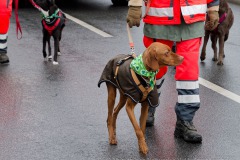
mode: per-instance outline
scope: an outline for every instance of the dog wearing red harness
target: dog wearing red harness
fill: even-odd
[[[57,57],[60,55],[61,55],[60,48],[60,42],[62,34],[62,31],[65,26],[66,17],[65,15],[58,7],[55,3],[55,0],[36,0],[36,3],[32,0],[29,1],[34,5],[35,9],[36,8],[40,11],[41,11],[43,19],[41,21],[43,29],[42,28],[43,36],[43,55],[44,59],[48,59],[50,62],[53,58],[53,63],[54,65],[58,65]],[[52,58],[50,40],[51,36],[53,37],[54,41],[54,54]],[[48,42],[48,56],[47,58],[46,45]]]
[[[219,23],[216,29],[215,29],[211,31],[205,28],[205,34],[204,41],[200,57],[201,61],[205,60],[206,56],[206,48],[208,41],[209,37],[211,38],[212,46],[212,48],[214,52],[214,56],[212,59],[213,61],[217,61],[217,65],[223,65],[223,58],[225,58],[224,49],[224,45],[225,41],[227,41],[229,34],[230,29],[232,26],[234,21],[234,17],[233,13],[226,0],[220,0],[219,11]],[[217,44],[216,46],[218,39],[219,41],[219,54],[217,57]],[[208,19],[207,19],[206,23],[210,20]]]

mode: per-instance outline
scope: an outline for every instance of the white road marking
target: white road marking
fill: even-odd
[[[87,24],[87,23],[76,18],[66,13],[65,12],[66,17],[71,20],[80,25],[98,34],[106,38],[107,37],[113,37],[113,36],[107,33],[102,31],[91,25]]]
[[[240,103],[240,96],[225,89],[215,84],[204,79],[200,77],[199,78],[199,83],[204,86],[224,96],[238,103]]]
[[[238,103],[240,103],[240,96],[221,87],[216,85],[215,84],[204,79],[200,77],[199,78],[199,83],[204,86],[224,96]],[[84,27],[104,37],[113,37],[113,36],[107,33],[102,31],[91,25],[87,24],[87,23],[76,18],[66,13],[67,18]]]

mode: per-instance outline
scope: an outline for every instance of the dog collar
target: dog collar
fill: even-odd
[[[140,75],[143,76],[150,78],[150,86],[153,90],[154,86],[154,84],[155,76],[158,71],[154,72],[152,71],[148,71],[144,65],[142,58],[142,54],[140,54],[140,55],[133,59],[130,65],[130,68],[134,70],[134,72],[135,72]]]
[[[225,13],[220,17],[219,22],[220,24],[226,19],[227,15],[227,13]]]
[[[42,12],[41,11],[42,15],[42,18],[45,19],[59,18],[60,18],[58,15],[59,9],[58,9],[50,16],[46,16],[46,14]],[[49,11],[46,12],[49,13]]]

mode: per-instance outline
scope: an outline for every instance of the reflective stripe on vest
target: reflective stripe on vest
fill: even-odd
[[[196,5],[192,6],[185,6],[181,7],[182,14],[183,16],[192,15],[201,14],[205,14],[207,10],[207,5]],[[158,8],[150,7],[148,13],[146,14],[150,16],[163,17],[172,17],[174,16],[173,7],[167,8]]]
[[[163,1],[159,0],[151,0],[149,7],[147,10],[146,17],[144,18],[144,22],[151,24],[160,24],[158,25],[165,24],[179,24],[181,23],[180,18],[180,13],[183,16],[186,23],[193,23],[199,21],[205,21],[207,8],[207,3],[203,0],[195,1],[189,0],[177,2],[178,1],[174,1],[174,6],[172,0],[167,0]]]
[[[204,14],[205,14],[207,10],[207,5],[205,4],[202,5],[197,5],[189,6],[185,6],[181,7],[182,14],[183,16],[188,15]]]
[[[173,10],[172,6],[171,8],[158,8],[150,7],[148,13],[146,14],[150,16],[163,17],[173,17]]]

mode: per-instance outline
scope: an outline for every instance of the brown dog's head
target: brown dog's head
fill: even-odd
[[[172,52],[172,51],[169,46],[166,45],[159,42],[154,42],[144,51],[143,56],[143,62],[147,70],[152,71],[156,71],[160,68],[164,66],[176,66],[181,64],[184,58]]]

